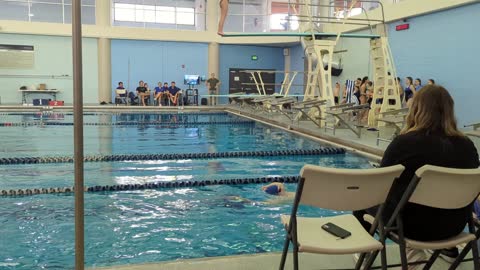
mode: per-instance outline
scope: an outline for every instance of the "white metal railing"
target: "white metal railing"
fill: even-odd
[[[70,24],[71,20],[72,0],[57,0],[57,2],[37,0],[36,1],[30,0],[0,0],[0,20],[12,20],[34,22],[48,22]],[[88,16],[92,19],[84,22],[84,24],[95,24],[95,11],[96,7],[95,0],[86,0],[82,2],[82,12],[84,13],[84,17]],[[9,12],[7,18],[7,13],[2,13],[2,9],[6,12],[10,9],[15,9],[22,12]],[[35,11],[37,7],[42,7],[43,11]],[[36,19],[40,17],[42,19]]]
[[[294,31],[298,30],[298,24],[304,20],[301,15],[297,14],[298,6],[298,2],[291,0],[284,2],[265,1],[265,5],[258,2],[250,2],[246,0],[239,0],[235,3],[230,3],[229,13],[225,27],[225,32],[259,32],[284,31]],[[337,1],[339,0],[330,0],[329,5],[330,12],[329,16],[321,17],[323,22],[335,23],[333,19],[341,19],[345,17],[350,18],[378,8],[380,7],[380,3],[373,2],[358,2],[358,7],[355,7],[350,10],[351,0]],[[287,12],[277,13],[273,12],[272,4],[279,5],[284,5]],[[387,4],[398,3],[405,0],[382,0],[382,4]],[[320,4],[313,4],[312,6],[325,7]],[[285,16],[282,20],[281,16]]]

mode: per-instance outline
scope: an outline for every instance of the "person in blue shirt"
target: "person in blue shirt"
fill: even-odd
[[[405,87],[404,91],[405,97],[405,101],[407,105],[408,108],[410,108],[413,100],[412,98],[413,98],[416,92],[416,88],[413,83],[412,84],[413,78],[411,77],[406,77],[405,80]]]
[[[115,89],[121,90],[125,89],[124,86],[123,82],[119,82],[118,85],[119,86]]]
[[[172,80],[171,85],[168,89],[170,95],[170,99],[173,104],[173,105],[177,105],[177,101],[178,103],[179,99],[181,103],[182,96],[181,89],[177,87],[174,81],[173,82]]]
[[[158,86],[156,88],[155,86],[154,100],[156,100],[158,104],[159,108],[160,107],[163,105],[163,100],[167,97],[168,91],[168,85],[167,83],[167,87],[162,87],[162,83],[160,82],[158,82]]]

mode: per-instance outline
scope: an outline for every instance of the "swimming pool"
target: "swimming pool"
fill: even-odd
[[[279,215],[290,212],[290,204],[268,204],[270,197],[261,191],[259,184],[242,185],[218,185],[202,187],[136,190],[113,192],[86,193],[85,200],[86,260],[87,266],[103,266],[162,261],[180,259],[276,251],[282,248],[284,233],[279,223]],[[314,149],[322,146],[317,142],[232,115],[221,113],[217,114],[157,114],[153,115],[131,114],[94,114],[85,116],[85,123],[102,123],[85,127],[85,154],[97,155],[135,153],[211,153],[241,151],[263,151],[297,149]],[[94,162],[85,164],[85,182],[86,186],[125,184],[140,184],[158,182],[191,181],[296,175],[305,163],[348,168],[369,168],[368,159],[348,152],[340,155],[307,155],[255,157],[235,157],[200,159],[146,160],[136,161]],[[23,197],[0,197],[0,268],[13,269],[65,269],[73,266],[74,253],[73,194],[48,194]],[[2,127],[3,141],[0,157],[27,157],[32,156],[73,155],[72,126],[59,125],[11,126]],[[48,163],[0,165],[0,189],[10,189],[73,186],[73,163]],[[34,116],[2,115],[1,122],[24,123],[45,121]],[[337,213],[303,207],[301,213],[308,216],[333,215]],[[70,123],[71,115],[65,114],[63,120],[58,117],[53,122]],[[121,121],[143,122],[139,125],[120,125]],[[295,191],[295,184],[286,184],[289,191]],[[159,122],[174,123],[169,126],[160,125]]]

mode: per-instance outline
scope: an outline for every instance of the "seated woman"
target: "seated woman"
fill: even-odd
[[[437,85],[428,85],[415,94],[404,129],[399,136],[394,139],[385,152],[380,167],[384,167],[401,164],[405,167],[404,173],[393,183],[389,198],[385,205],[385,211],[383,216],[384,222],[387,222],[407,188],[417,169],[427,164],[451,168],[470,169],[479,167],[479,155],[473,143],[463,134],[457,128],[454,112],[454,101],[446,89]],[[405,237],[415,240],[424,241],[433,241],[448,238],[456,235],[463,231],[467,223],[467,218],[471,213],[469,207],[458,209],[447,210],[434,208],[408,203],[405,208],[402,216]],[[375,214],[376,209],[353,212],[366,228],[370,226],[363,221],[363,213]],[[415,257],[420,258],[423,251],[408,250],[408,257]],[[456,257],[454,249],[450,257]]]

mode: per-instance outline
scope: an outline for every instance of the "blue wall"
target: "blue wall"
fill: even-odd
[[[274,69],[280,71],[284,71],[284,63],[283,48],[275,47],[247,46],[239,45],[220,45],[220,73],[219,78],[222,82],[220,94],[224,95],[228,94],[229,80],[229,69],[232,68],[259,69]],[[281,83],[283,79],[283,74],[276,74],[276,82]],[[258,61],[251,61],[251,55],[258,55]],[[227,103],[227,98],[221,98],[220,103]]]
[[[480,107],[478,103],[480,96],[478,77],[480,76],[479,70],[480,56],[479,52],[480,36],[471,30],[479,26],[480,4],[475,4],[409,19],[410,30],[395,32],[395,26],[399,23],[392,23],[389,30],[390,36],[390,42],[397,68],[398,75],[403,78],[409,76],[421,78],[425,83],[429,78],[433,78],[440,84],[446,87],[450,92],[455,100],[457,117],[460,125],[480,121]]]
[[[208,76],[208,44],[200,43],[173,42],[151,41],[122,40],[112,40],[111,46],[112,62],[112,85],[116,86],[119,81],[124,81],[125,87],[134,92],[140,80],[147,82],[152,91],[159,81],[169,83],[174,80],[181,89],[189,88],[183,84],[184,74],[203,75]],[[203,82],[198,88],[200,94],[206,94],[206,88]],[[128,82],[129,74],[131,80]]]
[[[290,57],[291,61],[290,68],[291,71],[299,71],[304,72],[305,64],[304,66],[305,59],[304,50],[302,46],[300,45],[296,45],[298,46],[291,47],[290,50]],[[304,73],[298,73],[294,81],[289,94],[294,95],[303,95],[304,93]]]

